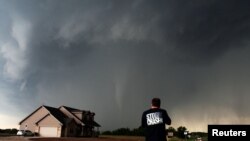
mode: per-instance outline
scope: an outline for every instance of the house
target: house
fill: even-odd
[[[94,119],[95,113],[94,113],[90,111],[81,110],[65,106],[61,106],[58,108],[42,105],[29,115],[21,121],[20,120],[19,126],[20,124],[20,130],[29,130],[38,134],[43,137],[63,137],[84,136],[93,136],[95,132],[94,131],[96,127],[98,131],[100,126],[96,121],[95,123]]]

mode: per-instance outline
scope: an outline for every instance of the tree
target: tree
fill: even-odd
[[[120,128],[115,130],[111,133],[114,135],[131,135],[131,132],[129,128]]]
[[[176,136],[176,129],[175,128],[170,126],[166,131],[167,131],[166,134],[170,137]]]
[[[175,128],[170,126],[167,130],[169,131],[167,132],[171,132],[175,133],[176,131],[176,129]]]
[[[144,128],[140,127],[138,128],[136,128],[131,131],[133,136],[144,136],[145,135],[145,131]]]
[[[12,134],[15,135],[16,134],[18,130],[14,128],[10,129],[0,129],[0,133],[8,134]]]
[[[142,128],[135,128],[131,130],[128,128],[121,128],[111,131],[106,131],[102,132],[102,135],[119,135],[134,136],[144,136],[144,129]]]
[[[181,138],[185,138],[184,132],[187,131],[187,128],[183,126],[181,126],[177,128],[177,136]]]
[[[110,131],[106,131],[102,132],[102,135],[112,135],[112,132]]]

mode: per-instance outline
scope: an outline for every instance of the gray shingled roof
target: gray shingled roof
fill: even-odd
[[[77,109],[66,106],[61,106],[67,109],[68,111],[73,112],[78,112],[76,111],[82,112],[83,111],[84,113],[84,110]]]
[[[52,115],[57,119],[63,124],[65,123],[65,119],[68,118],[58,109],[53,107],[45,106],[44,106],[50,113]]]

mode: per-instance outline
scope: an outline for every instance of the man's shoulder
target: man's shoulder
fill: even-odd
[[[155,112],[166,112],[166,110],[164,109],[158,108],[154,108],[156,109],[149,109],[144,111],[143,114]]]
[[[167,111],[164,109],[159,108],[161,109],[158,110],[165,112]]]
[[[151,109],[148,109],[144,111],[143,114],[149,113]]]
[[[147,115],[149,113],[155,112],[151,109],[148,109],[144,111],[143,114],[143,115]]]

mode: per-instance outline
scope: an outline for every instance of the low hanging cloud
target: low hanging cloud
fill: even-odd
[[[7,32],[7,39],[2,41],[1,50],[2,57],[6,60],[6,62],[4,66],[4,71],[3,69],[5,76],[6,76],[12,80],[17,80],[22,79],[23,72],[27,65],[26,55],[26,51],[28,46],[28,42],[29,38],[30,38],[29,33],[31,29],[31,24],[27,21],[18,16],[10,16],[11,22],[7,24],[11,24],[13,26],[8,30],[11,32]],[[6,34],[6,31],[1,33]]]
[[[140,117],[144,109],[149,108],[151,98],[159,96],[162,100],[162,107],[167,109],[173,121],[173,126],[177,127],[183,125],[192,130],[206,130],[207,123],[249,123],[248,100],[249,66],[249,43],[250,29],[248,9],[249,2],[221,1],[174,1],[170,0],[157,2],[149,1],[133,1],[119,2],[111,0],[103,2],[90,0],[78,1],[38,1],[26,0],[22,1],[1,1],[0,28],[1,78],[1,82],[6,84],[5,90],[12,86],[14,95],[6,95],[2,96],[16,106],[23,105],[23,109],[19,109],[24,116],[42,104],[53,106],[67,105],[96,112],[96,119],[103,126],[103,130],[124,127],[134,128],[140,126]],[[229,118],[224,118],[226,114]]]

